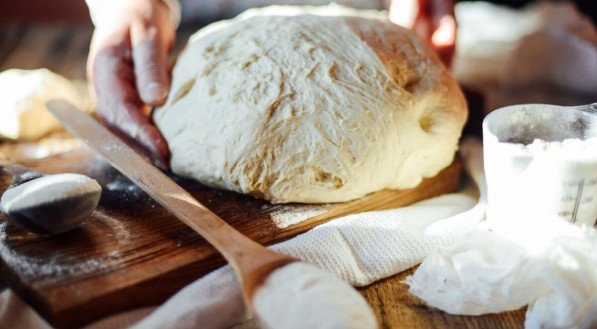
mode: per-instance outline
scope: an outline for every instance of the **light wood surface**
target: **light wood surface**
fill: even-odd
[[[408,287],[402,283],[416,269],[410,269],[360,289],[362,294],[373,308],[381,328],[401,329],[410,328],[427,328],[442,329],[446,328],[463,329],[511,329],[524,327],[524,313],[526,309],[509,312],[479,316],[467,316],[451,315],[436,309],[429,307],[422,301],[408,293]]]
[[[190,231],[166,220],[170,214],[131,187],[115,172],[83,149],[68,154],[68,161],[73,172],[99,175],[104,184],[115,183],[110,194],[106,192],[104,202],[110,203],[110,209],[102,208],[97,214],[100,220],[93,222],[87,227],[57,239],[53,237],[45,237],[41,245],[31,245],[32,241],[40,238],[16,230],[7,225],[4,232],[10,237],[11,246],[19,246],[21,253],[33,262],[33,269],[46,270],[45,279],[37,283],[37,289],[48,288],[55,278],[52,271],[64,271],[50,262],[46,263],[34,263],[38,260],[49,259],[55,260],[52,248],[60,244],[66,244],[69,248],[62,256],[76,262],[74,268],[83,270],[87,267],[93,269],[71,283],[78,283],[82,289],[92,292],[88,298],[101,298],[110,302],[109,307],[113,311],[130,304],[149,305],[162,301],[164,297],[155,281],[140,282],[140,278],[148,271],[159,275],[161,285],[175,291],[201,274],[201,269],[192,261],[170,272],[171,264],[188,256],[191,249],[193,255],[203,257],[202,269],[212,269],[222,264],[222,260],[214,256],[212,248],[198,247],[203,241]],[[61,25],[12,25],[0,25],[0,70],[11,68],[31,69],[45,67],[69,78],[81,80],[85,78],[85,63],[92,31],[89,26]],[[466,317],[450,315],[431,309],[407,293],[407,289],[401,282],[410,270],[360,289],[373,308],[382,328],[523,328],[523,311],[476,317]],[[241,208],[227,220],[235,221],[235,227],[255,232],[251,237],[257,241],[274,241],[286,238],[276,227],[268,226],[257,229],[255,218],[282,209],[275,206],[267,207],[261,213],[251,214]],[[216,197],[224,202],[247,202],[248,206],[258,208],[264,206],[257,201],[223,192],[208,191],[198,185],[185,181],[176,181],[218,214],[224,210],[213,201]],[[108,285],[113,282],[124,284],[138,283],[147,293],[141,297],[133,294],[102,293],[96,288]],[[63,171],[63,155],[39,162],[47,173]],[[130,264],[126,279],[119,273],[106,274],[102,261],[119,266]],[[63,288],[52,290],[50,296],[57,300],[64,300],[72,289]],[[129,244],[123,242],[124,234],[130,234],[130,230],[135,230],[136,234],[127,236],[125,241],[142,245],[145,249],[139,253],[134,253]],[[119,242],[115,245],[97,239],[87,233],[96,231]],[[177,50],[181,47],[194,28],[179,32]],[[47,303],[39,303],[36,307],[47,314],[58,311]],[[0,269],[1,281],[20,281],[7,271]],[[29,300],[39,299],[39,295],[32,291],[19,291]],[[76,315],[87,310],[74,307],[62,315]],[[88,238],[84,246],[76,245],[77,236]],[[0,176],[0,184],[5,187],[9,180]],[[119,231],[123,226],[111,226],[106,224],[124,223],[125,231]],[[105,258],[101,253],[111,249],[113,253]],[[148,260],[152,259],[148,266],[140,266]],[[124,190],[117,189],[121,183]],[[4,225],[1,217],[0,225]]]

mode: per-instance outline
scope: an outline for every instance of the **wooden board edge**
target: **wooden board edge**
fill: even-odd
[[[305,232],[317,226],[328,222],[334,219],[347,215],[376,210],[384,210],[406,206],[422,200],[454,192],[459,188],[462,169],[462,162],[457,154],[452,164],[442,170],[436,176],[424,179],[417,187],[404,190],[384,190],[372,193],[362,198],[342,204],[322,214],[310,218],[288,227],[275,234],[271,242],[279,242]]]

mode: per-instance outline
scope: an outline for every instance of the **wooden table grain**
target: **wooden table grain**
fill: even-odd
[[[409,269],[391,277],[381,280],[359,290],[372,307],[377,318],[381,328],[425,328],[442,329],[447,328],[470,329],[511,329],[524,327],[524,314],[526,309],[509,312],[479,316],[468,316],[450,315],[440,310],[429,307],[423,301],[408,293],[408,286],[401,282],[414,272],[414,269]]]
[[[0,24],[0,71],[12,68],[32,69],[45,67],[70,79],[85,80],[85,64],[93,27],[82,25]],[[408,294],[407,287],[402,282],[407,276],[413,273],[411,269],[359,289],[372,307],[378,319],[381,328],[458,328],[483,329],[490,328],[517,329],[523,327],[525,309],[512,312],[480,316],[461,316],[451,315],[429,307],[422,301]],[[176,49],[180,49],[195,27],[191,27],[179,32]]]

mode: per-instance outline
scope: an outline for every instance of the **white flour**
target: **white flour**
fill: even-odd
[[[530,153],[534,155],[545,154],[551,154],[560,157],[566,157],[570,156],[575,157],[596,156],[597,146],[597,137],[593,137],[585,140],[577,139],[566,139],[562,141],[545,141],[541,139],[535,139],[532,143],[527,145],[519,144],[513,144],[522,151]]]
[[[57,250],[51,253],[49,257],[33,256],[21,253],[14,248],[10,243],[10,237],[7,231],[7,222],[0,223],[0,256],[7,266],[25,277],[44,277],[45,282],[51,282],[65,276],[79,276],[93,273],[97,273],[103,270],[107,270],[114,267],[116,263],[122,262],[121,253],[128,241],[130,235],[121,222],[96,211],[94,214],[98,223],[110,229],[110,233],[105,233],[114,239],[113,240],[119,242],[112,252],[97,258],[83,259],[69,255],[63,251]]]
[[[270,215],[273,222],[278,228],[283,229],[288,227],[302,222],[308,219],[322,214],[332,209],[334,205],[326,204],[320,205],[311,205],[308,207],[303,207],[297,208],[293,206],[285,206],[278,210],[273,211]]]
[[[123,193],[131,193],[137,195],[143,192],[141,191],[143,190],[129,180],[123,177],[116,178],[117,179],[106,184],[106,190],[116,193],[118,192]]]
[[[560,141],[547,141],[535,138],[532,143],[524,144],[501,142],[489,137],[485,138],[485,168],[488,187],[488,219],[501,219],[522,216],[528,218],[541,215],[548,216],[556,216],[578,224],[595,225],[595,215],[597,212],[597,137],[584,140],[573,138]]]
[[[266,328],[296,329],[309,328],[329,328],[358,329],[377,328],[375,317],[364,298],[348,284],[329,273],[309,264],[302,262],[295,262],[276,270],[268,276],[263,285],[258,289],[253,298],[253,304],[260,322]]]
[[[91,273],[102,269],[107,268],[107,263],[101,259],[91,259],[83,261],[69,261],[62,255],[56,254],[48,258],[28,256],[17,252],[8,244],[8,236],[6,230],[7,223],[5,222],[0,224],[0,255],[6,265],[13,269],[18,273],[27,277],[48,277],[48,279],[65,275],[71,275],[83,273]]]

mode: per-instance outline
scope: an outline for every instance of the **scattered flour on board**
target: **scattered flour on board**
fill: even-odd
[[[121,177],[120,177],[115,180],[110,182],[111,183],[106,184],[106,189],[113,192],[117,192],[134,193],[134,194],[141,193],[142,191],[139,187],[130,181],[125,178]]]
[[[95,212],[96,221],[102,221],[102,225],[109,227],[112,232],[109,233],[118,244],[110,253],[91,259],[82,259],[66,255],[58,251],[49,257],[38,257],[22,254],[11,247],[8,243],[7,222],[0,223],[0,256],[7,265],[26,277],[46,277],[50,281],[55,280],[64,275],[75,275],[79,276],[104,270],[113,267],[114,264],[121,260],[120,246],[127,242],[130,234],[125,228],[123,224],[116,220],[99,212]]]
[[[311,218],[322,214],[333,208],[333,205],[329,204],[323,204],[321,205],[314,205],[307,207],[296,208],[292,206],[284,207],[278,210],[273,211],[270,215],[273,222],[279,229],[283,229],[288,227],[299,223]]]

